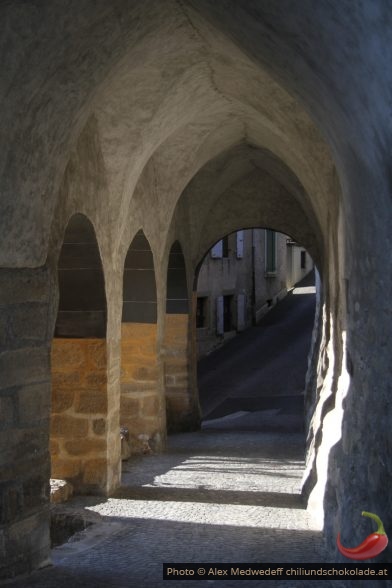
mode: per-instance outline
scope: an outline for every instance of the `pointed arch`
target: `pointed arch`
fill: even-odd
[[[178,314],[183,315],[188,313],[189,309],[188,293],[186,271],[184,255],[179,241],[175,241],[170,249],[167,276],[167,288],[166,311],[167,314]]]
[[[58,263],[59,301],[59,306],[55,329],[55,337],[74,337],[78,338],[95,337],[101,338],[106,336],[106,301],[103,269],[97,241],[92,223],[82,214],[75,214],[69,221],[66,229]]]
[[[93,225],[83,214],[76,214],[68,221],[58,262],[59,305],[52,347],[52,398],[51,431],[52,477],[68,480],[77,493],[101,493],[106,491],[108,475],[106,425],[108,408],[107,391],[106,319],[107,315],[103,268]]]
[[[123,457],[127,457],[130,452],[139,453],[161,448],[163,434],[161,420],[162,404],[159,393],[157,351],[157,294],[153,254],[149,243],[143,231],[139,230],[132,241],[127,253],[124,265],[121,343],[121,387],[120,424],[128,430],[129,447],[126,446],[126,439],[123,439]]]
[[[167,288],[164,351],[164,362],[167,428],[169,432],[192,429],[199,425],[199,410],[195,404],[192,392],[190,368],[191,363],[189,337],[189,317],[190,307],[188,293],[186,266],[182,248],[179,241],[175,241],[170,249],[167,273]]]
[[[150,245],[142,230],[139,230],[135,236],[128,250],[124,265],[123,286],[123,300],[122,323],[128,323],[155,324],[157,321],[157,302],[155,274],[153,256]]]

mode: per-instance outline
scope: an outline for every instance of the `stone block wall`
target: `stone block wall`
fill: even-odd
[[[46,269],[0,270],[0,441],[2,449],[0,453],[0,579],[28,572],[48,561],[50,549],[49,524],[49,492],[50,460],[48,448],[49,433],[50,381],[49,346],[48,341],[50,299],[49,275]]]
[[[195,411],[189,376],[190,362],[188,346],[188,328],[189,318],[187,314],[167,314],[165,320],[165,332],[163,358],[164,356],[164,371],[165,381],[167,426],[169,432],[193,429],[199,422],[199,418]]]
[[[132,453],[140,453],[161,448],[161,433],[160,402],[158,388],[157,339],[157,325],[153,323],[133,323],[122,323],[121,356],[121,392],[120,415],[121,426],[127,427],[129,431],[130,448]]]
[[[77,493],[100,493],[105,489],[107,474],[107,451],[106,430],[107,408],[107,376],[106,339],[72,339],[54,338],[52,346],[52,398],[51,431],[52,477],[69,480]]]

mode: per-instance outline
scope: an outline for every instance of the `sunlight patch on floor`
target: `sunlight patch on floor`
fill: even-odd
[[[308,516],[305,510],[297,509],[295,518],[290,508],[274,507],[265,507],[261,506],[236,504],[224,505],[217,503],[202,504],[198,502],[185,502],[173,501],[118,499],[110,498],[104,503],[87,507],[90,511],[98,512],[101,516],[168,521],[206,525],[222,525],[242,527],[262,528],[274,528],[304,530],[309,529]]]
[[[233,490],[247,492],[266,492],[299,494],[301,490],[301,483],[304,465],[302,461],[288,459],[284,460],[279,460],[264,458],[243,458],[214,455],[196,455],[183,459],[180,463],[174,464],[164,472],[150,476],[151,480],[140,484],[140,486],[168,487],[188,489]],[[135,480],[133,468],[128,466],[122,477],[124,485],[133,485]]]
[[[295,287],[292,291],[293,294],[295,295],[314,294],[316,293],[316,287],[314,286],[308,286],[306,287]]]

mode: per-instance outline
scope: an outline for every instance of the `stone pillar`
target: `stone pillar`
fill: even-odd
[[[185,431],[197,429],[200,424],[199,412],[195,405],[190,374],[191,364],[190,358],[188,325],[189,321],[189,314],[167,314],[165,324],[164,353],[164,370],[165,380],[167,424],[169,432]]]
[[[47,335],[51,332],[50,317],[50,279],[47,269],[0,269],[0,579],[28,572],[48,562],[50,550],[49,521],[49,488],[50,466],[49,443],[50,389],[50,346]]]

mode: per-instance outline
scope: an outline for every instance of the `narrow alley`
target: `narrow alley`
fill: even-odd
[[[111,498],[77,497],[60,507],[61,512],[84,517],[95,523],[52,551],[53,566],[37,571],[32,576],[9,583],[15,588],[114,587],[118,588],[182,585],[182,580],[162,581],[162,563],[167,562],[297,562],[326,562],[327,558],[321,532],[314,528],[305,509],[300,492],[304,461],[304,445],[302,391],[314,312],[314,297],[311,286],[306,281],[268,314],[260,325],[248,330],[202,362],[200,373],[201,402],[206,419],[200,432],[172,435],[166,454],[134,457],[123,464],[122,485]],[[335,580],[322,582],[325,588],[348,585]],[[204,582],[189,580],[185,586],[202,586]],[[292,588],[303,586],[301,581],[289,583]],[[228,580],[223,586],[236,586],[238,582]],[[279,581],[270,580],[269,588],[280,585]],[[208,585],[216,584],[216,580],[206,579]],[[317,586],[317,580],[306,585]],[[248,586],[246,579],[240,585]]]
[[[198,373],[199,391],[203,418],[209,420],[232,414],[241,419],[241,411],[256,413],[253,417],[246,415],[247,423],[253,422],[265,431],[284,427],[285,423],[291,432],[295,430],[303,430],[303,392],[315,312],[315,300],[314,273],[311,272],[255,326],[241,333],[218,350],[200,361]],[[271,419],[271,411],[279,412],[279,419]],[[289,413],[293,418],[288,419]]]

